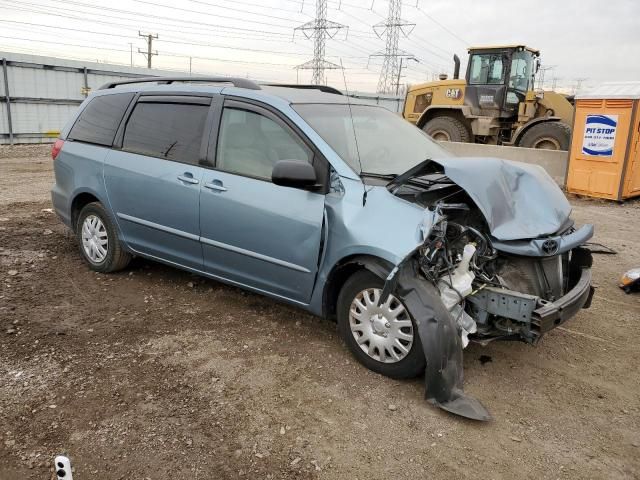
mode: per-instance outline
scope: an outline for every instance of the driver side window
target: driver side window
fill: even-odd
[[[528,88],[531,66],[531,60],[529,55],[518,52],[514,54],[511,64],[509,84],[509,88],[525,92],[529,89]]]
[[[268,117],[252,111],[238,108],[224,107],[219,133],[216,167],[221,170],[246,176],[270,180],[274,165],[281,160],[294,160],[312,163],[313,154],[294,133],[284,126]]]

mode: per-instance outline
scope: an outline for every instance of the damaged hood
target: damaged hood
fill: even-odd
[[[493,236],[499,240],[529,239],[556,233],[567,221],[571,212],[571,206],[563,193],[550,175],[540,166],[494,158],[476,157],[452,157],[433,160],[443,167],[446,175],[468,193],[483,214]]]

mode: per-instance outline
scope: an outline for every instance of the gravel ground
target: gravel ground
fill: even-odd
[[[592,307],[549,334],[535,348],[519,343],[493,343],[486,347],[471,345],[465,351],[466,391],[483,401],[496,419],[484,425],[451,416],[424,403],[422,379],[398,382],[372,373],[355,362],[337,337],[335,325],[274,301],[151,262],[137,260],[125,271],[109,275],[93,274],[82,262],[73,238],[50,211],[49,193],[52,177],[48,147],[30,147],[30,154],[0,148],[0,419],[0,479],[50,479],[53,455],[65,453],[71,457],[75,479],[248,478],[272,479],[471,478],[640,478],[640,354],[636,333],[640,311],[640,294],[625,295],[615,284],[622,271],[640,264],[640,202],[614,203],[573,199],[576,221],[596,223],[596,240],[618,250],[616,256],[597,256],[594,271],[597,290]]]

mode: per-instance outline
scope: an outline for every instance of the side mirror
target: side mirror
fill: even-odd
[[[539,58],[536,58],[535,67],[535,73],[538,73],[539,70],[541,65],[541,62]]]
[[[274,166],[272,172],[272,182],[277,185],[298,188],[308,188],[316,186],[317,180],[316,173],[314,167],[306,161],[284,160],[279,160]]]

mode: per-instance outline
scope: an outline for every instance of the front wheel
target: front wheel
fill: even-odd
[[[471,142],[471,135],[467,127],[457,118],[450,116],[439,116],[430,120],[424,125],[423,130],[435,140],[440,141],[461,142],[466,143]]]
[[[558,121],[545,121],[530,127],[524,134],[518,143],[518,146],[527,148],[557,150],[568,150],[570,145],[571,129],[568,125]]]
[[[425,360],[416,325],[409,311],[400,299],[391,294],[383,304],[378,306],[378,302],[385,282],[369,271],[363,269],[351,276],[344,285],[339,295],[337,308],[338,326],[341,336],[357,360],[371,370],[386,376],[397,379],[412,378],[422,373],[425,367]]]
[[[126,267],[131,259],[131,255],[123,250],[117,235],[117,231],[115,225],[102,205],[98,201],[86,205],[79,214],[76,229],[76,234],[82,256],[92,270],[104,273],[120,270]]]

